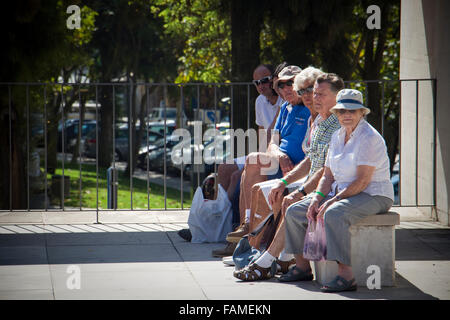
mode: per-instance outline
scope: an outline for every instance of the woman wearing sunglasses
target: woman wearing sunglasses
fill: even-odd
[[[342,89],[338,94],[336,99],[337,103],[330,111],[336,114],[342,127],[332,135],[325,165],[325,170],[314,195],[289,208],[286,213],[286,251],[295,254],[297,264],[305,274],[310,273],[309,261],[303,258],[302,253],[308,219],[323,219],[325,228],[327,243],[327,260],[333,260],[338,262],[338,276],[332,281],[321,288],[322,292],[356,291],[356,282],[353,275],[350,258],[350,234],[349,227],[365,217],[388,211],[392,205],[394,196],[393,187],[390,181],[389,160],[384,139],[364,118],[370,111],[363,103],[361,91],[350,89]]]

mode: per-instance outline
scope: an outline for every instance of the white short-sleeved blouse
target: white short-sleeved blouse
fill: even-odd
[[[365,190],[362,191],[372,195],[378,195],[387,197],[394,200],[394,192],[392,183],[390,181],[390,170],[388,154],[384,139],[366,120],[362,118],[345,145],[345,128],[341,128],[334,133],[331,139],[325,166],[329,167],[334,177],[339,192],[356,180],[357,167],[361,165],[374,166],[375,168],[371,181]]]

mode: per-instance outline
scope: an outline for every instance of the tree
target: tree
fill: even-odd
[[[51,1],[41,2],[21,0],[9,3],[9,7],[2,10],[3,15],[1,21],[5,24],[2,28],[4,45],[1,54],[0,82],[53,82],[58,79],[64,66],[75,66],[83,59],[81,53],[74,48],[74,32],[67,29],[66,24],[67,15],[66,8],[71,4],[79,4],[79,1]],[[26,97],[23,93],[23,88],[18,85],[2,86],[4,90],[0,102],[0,112],[1,118],[0,135],[2,140],[0,144],[1,177],[0,192],[0,209],[25,209],[27,204],[26,199],[27,195],[23,190],[27,189],[26,146],[27,126]]]
[[[375,80],[397,80],[399,75],[399,50],[400,28],[400,1],[384,0],[372,1],[362,0],[354,9],[355,20],[353,28],[361,31],[347,34],[353,44],[354,65],[352,79]],[[380,133],[384,133],[392,171],[398,151],[399,131],[399,83],[388,83],[370,82],[365,85],[359,84],[357,89],[367,90],[365,103],[371,108],[371,112],[368,116],[368,120]],[[377,5],[380,9],[380,29],[370,29],[365,27],[368,16],[366,10],[370,5]],[[382,105],[382,95],[384,91],[384,105]]]
[[[174,82],[183,83],[195,81],[210,82],[223,82],[230,79],[231,67],[230,63],[231,45],[229,16],[225,14],[221,0],[183,0],[179,1],[157,0],[152,7],[153,13],[164,20],[164,32],[171,40],[172,51],[178,61],[177,77]]]
[[[93,78],[106,83],[126,79],[130,86],[129,99],[127,104],[129,123],[132,134],[131,141],[139,141],[140,137],[135,135],[136,112],[135,95],[136,83],[138,79],[149,81],[166,79],[175,64],[171,61],[170,48],[163,36],[161,19],[155,18],[151,11],[151,2],[142,0],[128,1],[127,2],[118,0],[106,2],[94,0],[87,3],[99,14],[96,20],[96,28],[91,45],[95,52],[95,63],[93,69]],[[99,166],[107,167],[111,164],[113,154],[112,145],[112,88],[107,86],[98,87],[101,122],[101,132],[99,148]],[[133,143],[134,162],[136,158],[138,144]],[[133,171],[135,165],[129,164]]]

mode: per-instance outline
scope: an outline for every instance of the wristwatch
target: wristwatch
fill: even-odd
[[[307,192],[305,190],[304,186],[301,186],[298,190],[299,192],[303,194],[303,196],[307,196]]]

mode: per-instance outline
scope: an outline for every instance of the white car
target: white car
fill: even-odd
[[[165,108],[159,107],[157,108],[152,108],[149,114],[147,121],[152,122],[168,120],[172,120],[176,122],[177,113],[177,109],[172,107],[167,107]],[[186,127],[187,122],[187,118],[183,110],[182,115],[182,122],[184,127]]]

